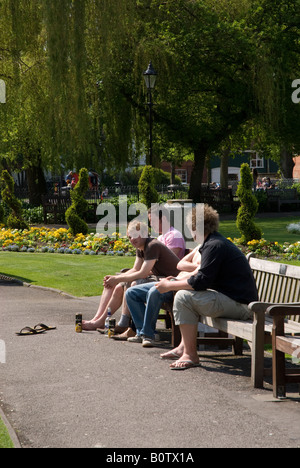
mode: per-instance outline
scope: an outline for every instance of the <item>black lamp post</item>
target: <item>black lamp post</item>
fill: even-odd
[[[0,103],[5,104],[6,102],[6,83],[2,80],[0,80]]]
[[[149,118],[149,130],[150,128],[149,135],[149,164],[152,165],[153,159],[152,133],[152,109],[153,105],[152,100],[152,92],[155,86],[157,76],[157,72],[153,69],[152,62],[150,61],[148,68],[143,74],[145,81],[148,93]]]

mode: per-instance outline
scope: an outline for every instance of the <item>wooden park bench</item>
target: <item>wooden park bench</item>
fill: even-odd
[[[201,202],[209,205],[216,209],[217,211],[222,212],[227,211],[232,212],[237,210],[239,206],[239,202],[234,199],[233,193],[232,189],[211,189],[202,187],[201,194]]]
[[[70,207],[72,202],[69,194],[64,196],[57,194],[50,196],[45,196],[43,200],[43,205],[44,223],[47,224],[48,222],[48,214],[53,215],[53,224],[61,224],[61,216],[63,216],[68,208]]]
[[[241,321],[223,318],[201,317],[201,323],[220,331],[222,336],[205,336],[197,339],[199,344],[232,345],[235,355],[243,355],[243,341],[246,340],[250,344],[252,358],[251,375],[252,383],[255,388],[263,387],[263,380],[268,371],[264,369],[264,345],[272,343],[273,318],[269,313],[270,307],[280,303],[284,316],[285,334],[291,337],[300,336],[300,314],[298,310],[296,315],[296,306],[300,307],[300,267],[257,259],[249,255],[249,262],[255,278],[258,290],[260,302],[255,302],[249,305],[253,313],[253,320]],[[172,303],[165,306],[166,313],[171,314],[172,335],[173,333],[172,344],[175,348],[180,343],[180,332],[174,322],[171,311]]]
[[[267,199],[267,203],[268,209],[271,209],[272,205],[276,205],[278,213],[281,209],[281,206],[286,205],[293,205],[300,206],[300,200],[298,194],[297,189],[269,189],[267,190],[266,191]]]
[[[300,337],[293,335],[287,336],[287,332],[284,321],[286,315],[291,313],[299,319],[300,315],[300,306],[287,306],[289,307],[275,305],[268,308],[267,311],[273,318],[272,341],[272,353],[273,357],[272,361],[273,373],[273,394],[275,398],[284,398],[286,395],[286,383],[300,383],[300,368],[286,368],[286,361],[285,354],[289,354],[294,358],[296,362],[300,363]]]
[[[43,201],[43,205],[44,223],[47,224],[48,222],[48,214],[53,215],[53,224],[60,224],[62,223],[61,219],[64,218],[65,213],[67,209],[71,206],[72,202],[69,192],[65,195],[61,195],[57,194],[50,196],[44,197]],[[96,214],[98,203],[96,200],[89,200],[88,207],[89,219],[91,219],[91,222],[97,222],[97,218]]]

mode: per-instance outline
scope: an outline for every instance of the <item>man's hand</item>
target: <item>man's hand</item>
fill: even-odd
[[[160,280],[160,282],[156,284],[156,287],[158,291],[162,294],[173,290],[174,288],[174,281],[177,280],[173,277],[168,277]]]
[[[164,278],[158,283],[156,285],[157,290],[162,294],[170,291],[174,291],[175,292],[181,290],[193,290],[193,289],[189,284],[187,280],[188,279],[178,279],[174,277],[170,276],[171,277]]]
[[[117,276],[111,276],[109,275],[104,277],[104,281],[103,283],[104,287],[110,289],[115,287],[120,282],[120,278]]]

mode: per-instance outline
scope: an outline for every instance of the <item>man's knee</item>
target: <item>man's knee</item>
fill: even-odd
[[[122,284],[119,283],[115,288],[115,292],[121,294],[123,294],[123,288]]]
[[[126,290],[125,297],[127,301],[127,299],[132,300],[140,300],[141,296],[141,292],[139,286],[132,286]]]
[[[155,286],[153,286],[148,290],[147,295],[147,301],[150,298],[155,298],[159,299],[161,297],[161,293],[159,292]]]
[[[174,299],[174,308],[177,308],[178,305],[179,309],[181,304],[186,304],[187,299],[187,295],[188,291],[184,290],[181,290],[177,292]]]
[[[187,324],[196,324],[199,320],[199,316],[194,309],[190,299],[191,299],[191,291],[182,290],[177,292],[175,296],[173,308],[173,312],[176,325]]]

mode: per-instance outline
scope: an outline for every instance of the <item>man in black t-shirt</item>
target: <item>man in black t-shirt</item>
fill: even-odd
[[[164,293],[171,291],[177,291],[174,302],[173,310],[176,324],[180,326],[182,340],[179,346],[170,353],[165,353],[162,358],[167,359],[177,355],[179,359],[169,367],[175,370],[185,369],[199,365],[199,359],[197,351],[196,342],[198,323],[201,315],[213,317],[224,317],[239,320],[247,320],[252,316],[247,304],[258,300],[258,295],[254,278],[248,262],[244,254],[230,241],[217,232],[219,221],[218,213],[206,204],[204,210],[204,241],[199,250],[201,257],[201,265],[198,273],[185,280],[171,282],[170,278],[164,279],[156,285],[159,292]]]

